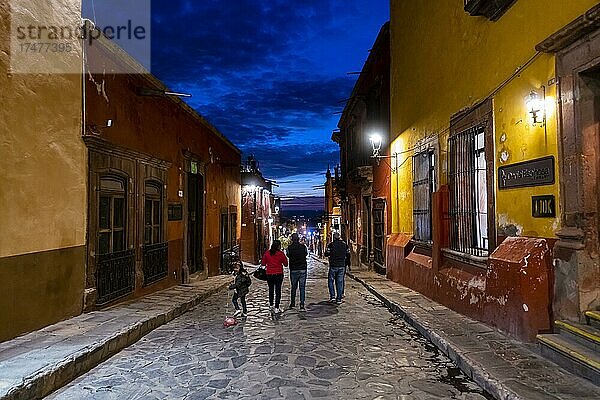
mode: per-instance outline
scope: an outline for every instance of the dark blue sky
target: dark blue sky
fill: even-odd
[[[360,70],[382,24],[389,19],[389,0],[229,0],[153,0],[152,5],[152,72],[174,90],[193,94],[192,98],[186,101],[247,154],[255,154],[265,176],[279,181],[278,194],[289,196],[322,195],[322,191],[315,191],[312,187],[323,184],[326,165],[338,163],[337,145],[330,140],[331,132],[335,128],[346,98],[350,95],[356,76],[346,73]]]

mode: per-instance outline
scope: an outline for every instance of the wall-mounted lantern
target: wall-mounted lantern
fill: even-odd
[[[525,98],[525,102],[528,113],[531,114],[532,122],[533,125],[541,124],[539,126],[543,126],[545,122],[545,101],[543,97],[539,95],[536,91],[532,90]]]
[[[374,133],[370,135],[369,140],[372,146],[373,150],[372,158],[378,158],[380,157],[379,153],[381,149],[382,142],[382,138],[380,134],[378,133]]]

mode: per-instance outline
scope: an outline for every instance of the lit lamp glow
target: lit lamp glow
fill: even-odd
[[[545,107],[544,101],[539,95],[536,91],[531,91],[525,98],[525,102],[527,109],[528,113],[532,115],[532,121],[534,125],[539,123],[543,125],[545,116],[544,113],[544,105]]]
[[[382,138],[380,134],[376,133],[372,133],[374,134],[370,135],[369,140],[371,144],[373,149],[373,153],[372,157],[375,158],[379,157],[379,153],[381,149],[382,142]]]

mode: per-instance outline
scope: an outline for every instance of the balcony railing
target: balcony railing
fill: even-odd
[[[96,273],[96,283],[98,294],[97,304],[100,305],[107,303],[132,292],[135,286],[135,254],[133,250],[128,250],[109,254],[97,255],[98,259]]]
[[[166,277],[168,272],[168,243],[158,243],[160,244],[145,245],[143,249],[143,263],[144,285],[148,285]]]

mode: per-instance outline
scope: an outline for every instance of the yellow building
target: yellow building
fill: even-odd
[[[0,1],[0,183],[0,279],[2,283],[0,301],[0,341],[80,313],[83,308],[83,296],[85,285],[85,260],[87,197],[87,149],[81,138],[82,126],[82,74],[25,73],[12,67],[17,48],[11,54],[11,15],[22,12],[13,1],[10,9],[7,1]],[[65,24],[79,21],[81,13],[78,2],[73,2],[73,8],[54,9],[45,2],[30,2],[24,6],[33,26],[45,23],[48,15]],[[81,47],[74,47],[72,55],[63,57],[61,68],[71,71],[81,71]],[[39,53],[34,61],[37,69],[53,69],[52,55]]]
[[[551,330],[554,318],[584,322],[585,311],[600,308],[600,269],[597,258],[600,197],[598,190],[598,104],[600,76],[595,72],[600,63],[598,31],[598,1],[586,0],[449,1],[429,0],[409,1],[391,0],[391,74],[392,234],[388,242],[388,277],[413,288],[454,309],[497,326],[521,338],[532,341],[539,331]],[[576,97],[585,93],[588,99]]]

